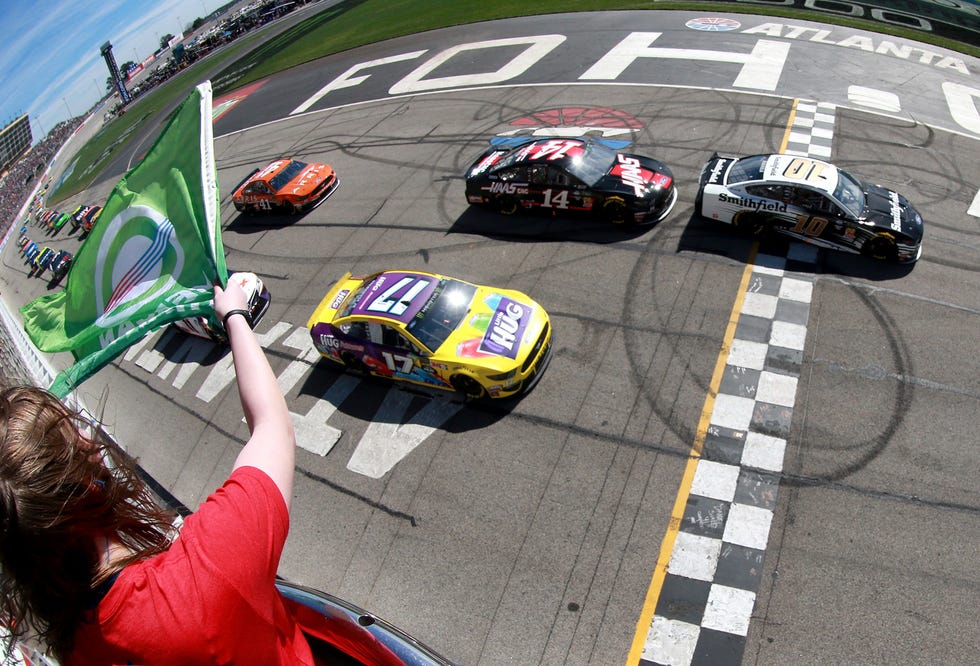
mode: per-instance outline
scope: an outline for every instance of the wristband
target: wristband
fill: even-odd
[[[252,323],[250,314],[247,310],[241,309],[234,309],[227,312],[222,319],[222,323],[227,331],[228,326],[227,323],[229,318],[234,315],[241,315],[244,317],[250,328],[252,327]]]

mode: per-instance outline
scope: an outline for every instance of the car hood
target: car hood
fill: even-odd
[[[314,190],[324,181],[331,177],[333,173],[333,169],[329,165],[323,164],[310,164],[279,190],[279,194],[298,195],[305,195],[309,194]]]
[[[547,322],[547,316],[541,306],[520,291],[482,287],[477,288],[468,312],[453,332],[434,354],[443,359],[451,358],[503,371],[523,361],[534,347]]]
[[[638,155],[618,154],[616,161],[607,173],[596,184],[595,188],[604,191],[617,192],[642,198],[646,198],[659,191],[667,190],[671,187],[673,180],[672,173],[666,165],[659,161],[651,158]]]
[[[923,224],[921,216],[905,197],[892,190],[877,185],[864,183],[865,209],[861,219],[867,223],[871,223],[878,227],[903,234],[917,241],[921,241],[923,230]]]

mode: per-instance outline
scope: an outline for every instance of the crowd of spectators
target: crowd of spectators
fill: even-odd
[[[18,215],[37,184],[37,179],[41,177],[55,155],[75,130],[81,125],[83,118],[77,117],[62,122],[52,128],[50,132],[28,152],[16,161],[5,175],[0,178],[0,237],[7,232],[12,223],[23,224],[23,220],[19,220]]]

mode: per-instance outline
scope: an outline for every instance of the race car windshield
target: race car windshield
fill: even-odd
[[[610,149],[600,144],[591,142],[586,145],[584,153],[569,159],[565,165],[568,171],[591,187],[609,172],[616,160],[616,153]]]
[[[457,327],[468,311],[476,290],[475,286],[452,279],[442,279],[426,303],[407,326],[407,330],[429,350],[436,351],[446,339]]]
[[[303,162],[294,160],[269,181],[274,191],[278,191],[287,184],[308,165]]]
[[[838,184],[834,191],[834,197],[846,207],[848,211],[856,217],[860,217],[864,210],[865,206],[865,198],[862,186],[854,177],[842,170],[838,169]]]
[[[738,160],[732,165],[727,178],[727,184],[730,185],[744,182],[757,181],[762,179],[764,165],[767,158],[767,155],[761,155],[743,158]]]

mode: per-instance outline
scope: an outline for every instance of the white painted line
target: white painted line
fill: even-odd
[[[405,414],[413,396],[399,389],[390,389],[346,466],[349,470],[373,478],[381,478],[428,437],[432,433],[462,408],[462,403],[452,402],[445,398],[433,398],[405,424]]]
[[[798,379],[793,376],[763,371],[760,375],[756,396],[757,401],[792,408],[794,405]]]
[[[831,147],[827,146],[811,145],[810,148],[810,154],[818,157],[827,158],[831,156],[832,151]]]
[[[801,325],[786,322],[774,321],[772,324],[772,329],[770,337],[770,344],[781,347],[802,351],[805,345],[806,331],[806,327]]]
[[[771,521],[773,515],[772,511],[765,509],[742,504],[733,504],[730,509],[726,523],[723,540],[728,543],[732,543],[760,550],[765,550]]]
[[[762,370],[765,366],[765,362],[768,350],[768,345],[756,342],[734,339],[731,346],[727,360],[727,365],[758,370]]]
[[[967,212],[969,215],[973,216],[980,217],[980,191],[978,191],[972,203]]]
[[[780,286],[779,298],[797,301],[806,303],[810,303],[812,299],[812,295],[813,283],[809,281],[786,277],[785,276]]]
[[[746,436],[741,462],[744,466],[778,472],[782,470],[786,443],[783,439],[749,431]]]
[[[668,571],[673,574],[707,582],[712,580],[716,571],[722,545],[722,540],[715,538],[711,538],[680,531],[676,537],[674,547],[668,567]]]
[[[666,618],[659,616],[655,616],[641,655],[643,659],[660,664],[690,664],[693,658],[700,632],[700,626]]]
[[[717,584],[713,584],[710,591],[701,627],[713,629],[743,636],[747,635],[748,630],[756,595],[749,591]]]
[[[719,394],[716,398],[714,409],[710,420],[711,424],[738,430],[748,430],[754,411],[755,401],[751,399],[723,394]]]
[[[301,415],[291,412],[298,447],[320,456],[326,456],[341,437],[342,431],[326,423],[337,409],[361,382],[349,375],[341,375],[314,404],[307,414]]]
[[[700,460],[696,468],[690,492],[692,494],[728,502],[733,501],[736,489],[740,467],[706,460]]]
[[[747,293],[744,298],[741,313],[760,317],[770,320],[774,318],[778,301],[776,296],[754,293]]]
[[[859,86],[849,86],[847,91],[848,101],[861,106],[878,109],[889,112],[896,113],[901,110],[901,105],[899,97],[895,93]]]

